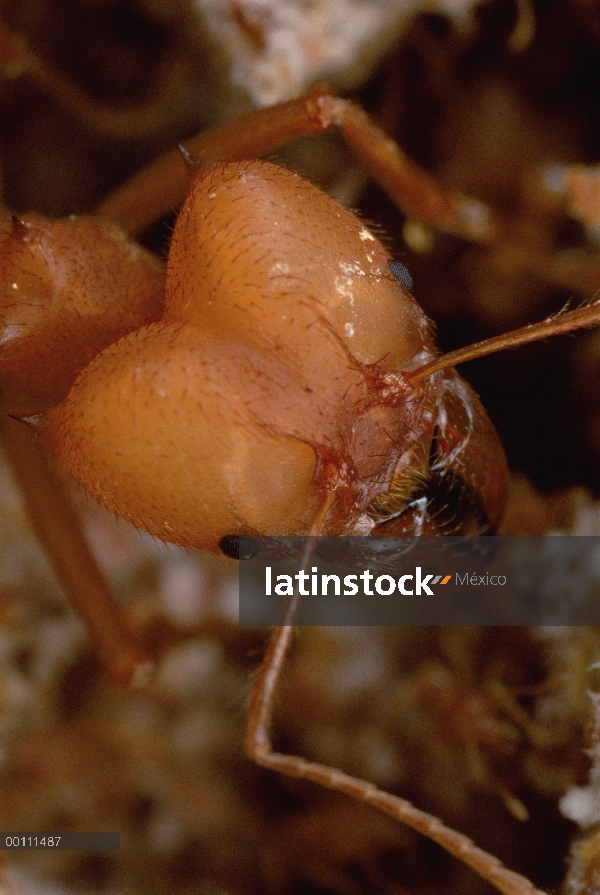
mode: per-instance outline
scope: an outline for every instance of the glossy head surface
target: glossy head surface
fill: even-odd
[[[216,552],[223,536],[302,534],[309,530],[324,487],[335,490],[336,498],[324,528],[328,534],[369,533],[382,518],[373,503],[400,479],[413,476],[409,462],[427,465],[446,387],[442,373],[415,388],[408,387],[401,374],[434,354],[428,321],[414,300],[391,274],[388,252],[357,217],[299,177],[262,161],[215,166],[197,176],[174,230],[168,268],[164,319],[127,336],[98,355],[82,373],[67,398],[42,420],[42,436],[91,492],[114,511],[157,536],[182,545]]]

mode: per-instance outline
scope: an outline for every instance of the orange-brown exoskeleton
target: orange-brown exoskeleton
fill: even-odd
[[[40,431],[44,439],[94,495],[121,516],[167,541],[214,552],[225,535],[305,534],[309,529],[324,489],[335,495],[322,530],[330,535],[436,531],[437,514],[450,499],[456,504],[440,516],[450,531],[484,532],[497,524],[503,504],[506,468],[501,446],[475,394],[453,370],[441,370],[414,386],[403,375],[436,355],[429,324],[418,305],[390,270],[388,252],[357,217],[295,174],[263,162],[219,164],[196,175],[173,234],[167,272],[165,311],[160,321],[140,329],[103,351],[82,373],[66,400],[43,418]]]

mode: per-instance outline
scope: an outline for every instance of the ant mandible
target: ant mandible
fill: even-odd
[[[140,527],[174,543],[215,552],[236,537],[251,534],[405,534],[492,531],[499,522],[504,502],[506,463],[498,438],[475,394],[453,369],[458,362],[600,322],[600,306],[592,305],[441,357],[437,354],[427,319],[408,291],[408,281],[364,223],[302,179],[265,162],[248,162],[296,136],[338,126],[365,164],[401,208],[422,220],[477,241],[487,242],[498,223],[476,202],[447,192],[410,161],[357,107],[319,86],[301,99],[256,112],[190,142],[186,148],[199,164],[173,234],[163,309],[163,274],[155,260],[124,238],[116,223],[132,237],[185,197],[186,173],[176,152],[145,169],[103,203],[95,218],[50,223],[32,215],[6,222],[2,239],[5,326],[0,366],[5,440],[35,514],[37,527],[116,681],[132,680],[148,658],[131,640],[98,574],[85,569],[90,560],[76,521],[58,484],[47,478],[41,445],[31,440],[32,428],[99,500]],[[272,751],[269,732],[274,696],[291,637],[294,608],[275,632],[252,693],[246,742],[247,753],[264,766],[351,795],[403,821],[442,845],[505,893],[523,895],[534,887],[462,836],[404,800],[333,769]],[[455,507],[449,530],[431,509],[432,489],[450,481]],[[105,310],[106,295],[115,299],[116,310]]]

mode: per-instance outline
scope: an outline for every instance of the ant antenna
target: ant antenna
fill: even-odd
[[[247,754],[257,759],[270,749],[270,740],[269,731],[274,705],[275,694],[287,652],[291,641],[294,621],[301,599],[298,588],[294,586],[294,591],[285,607],[283,619],[276,629],[265,656],[253,688],[250,703],[245,741]],[[315,540],[322,532],[327,515],[335,498],[335,491],[327,490],[322,495],[307,535],[298,569],[304,569],[310,565],[317,546]]]
[[[578,329],[592,327],[600,324],[600,299],[592,304],[547,319],[477,343],[448,353],[437,358],[412,371],[404,372],[404,376],[412,385],[422,381],[438,371],[509,348],[513,348],[552,336],[570,332]]]

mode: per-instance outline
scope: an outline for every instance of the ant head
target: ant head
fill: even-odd
[[[396,461],[421,432],[421,415],[432,391],[428,383],[413,390],[398,386],[394,398],[386,397],[386,377],[418,357],[434,355],[428,322],[417,304],[390,273],[386,249],[354,215],[298,176],[260,161],[217,165],[196,175],[174,231],[168,266],[165,310],[162,320],[127,336],[94,359],[82,373],[67,398],[45,416],[40,429],[44,438],[90,490],[119,514],[165,540],[216,552],[224,535],[306,533],[327,487],[337,493],[330,524],[334,530],[351,531],[367,505],[392,477]]]
[[[165,540],[218,553],[224,536],[306,534],[320,516],[324,493],[332,496],[319,528],[329,534],[420,532],[481,531],[494,528],[501,512],[506,465],[501,445],[478,399],[452,368],[459,361],[597,320],[600,312],[581,309],[561,318],[437,358],[427,318],[400,282],[383,246],[355,216],[296,175],[262,162],[219,164],[193,175],[191,190],[175,227],[168,265],[165,310],[161,320],[137,330],[104,350],[85,368],[65,400],[43,417],[41,435],[93,494],[120,515]]]

